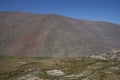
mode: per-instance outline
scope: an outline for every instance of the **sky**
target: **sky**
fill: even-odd
[[[80,19],[88,20],[99,21],[104,21],[111,22],[115,23],[120,24],[120,0],[0,0],[0,11],[14,11],[29,12],[33,13],[48,14],[58,14],[63,15],[69,17]]]

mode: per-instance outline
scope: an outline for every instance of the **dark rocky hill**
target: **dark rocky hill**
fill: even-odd
[[[92,21],[82,20],[69,18],[64,16],[52,14],[45,15],[41,14],[36,14],[21,12],[0,12],[0,54],[2,55],[21,56],[44,56],[53,57],[58,56],[56,57],[75,56],[88,55],[95,54],[99,54],[104,53],[114,48],[115,49],[120,48],[120,25],[108,22],[104,22],[96,21],[97,22]]]

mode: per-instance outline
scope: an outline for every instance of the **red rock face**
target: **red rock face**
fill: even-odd
[[[3,55],[22,56],[36,56],[55,57],[59,57],[78,56],[83,55],[98,54],[103,53],[113,48],[119,48],[120,46],[120,39],[119,35],[120,33],[120,25],[115,24],[106,22],[95,22],[83,20],[74,19],[58,15],[51,14],[47,15],[35,14],[19,12],[0,12],[0,54]]]

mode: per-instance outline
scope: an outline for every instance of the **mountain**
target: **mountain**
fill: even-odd
[[[108,22],[96,21],[91,21],[75,19],[59,15],[53,14],[36,14],[21,12],[0,12],[0,55],[20,56],[27,56],[56,57],[62,57],[77,56],[86,55],[99,54],[104,53],[114,48],[115,49],[120,48],[120,35],[119,37],[120,31],[120,25]]]

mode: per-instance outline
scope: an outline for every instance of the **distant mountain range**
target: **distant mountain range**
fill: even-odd
[[[59,15],[53,14],[43,15],[45,14],[36,14],[21,12],[0,12],[0,55],[20,56],[28,56],[47,57],[70,57],[70,56],[74,57],[84,55],[88,55],[101,54],[106,52],[114,48],[115,49],[120,48],[120,25],[108,22],[96,21],[91,21],[75,19]]]

